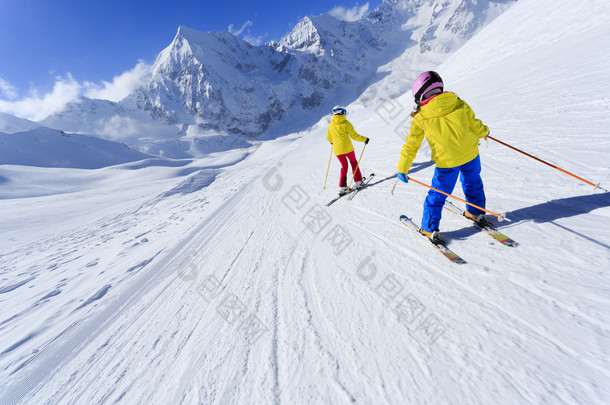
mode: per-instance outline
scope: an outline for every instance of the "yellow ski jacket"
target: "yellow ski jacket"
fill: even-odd
[[[348,121],[344,115],[334,115],[327,130],[327,140],[332,144],[335,155],[342,155],[353,151],[354,148],[350,138],[361,142],[365,142],[367,138],[358,134],[355,130],[352,124]]]
[[[438,168],[449,168],[463,165],[478,156],[478,143],[480,138],[485,138],[489,133],[489,128],[483,124],[481,120],[475,118],[475,114],[466,102],[458,98],[456,94],[449,92],[445,92],[429,100],[413,118],[406,141],[402,149],[397,172],[406,174],[410,168],[425,135],[432,152],[432,159]]]

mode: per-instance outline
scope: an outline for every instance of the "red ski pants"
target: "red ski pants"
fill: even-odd
[[[359,166],[357,167],[358,164],[355,153],[356,152],[352,151],[346,154],[336,155],[342,165],[341,170],[339,187],[347,186],[348,160],[351,165],[354,176],[354,181],[361,181],[362,177]]]

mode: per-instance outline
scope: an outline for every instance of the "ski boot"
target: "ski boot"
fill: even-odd
[[[446,243],[440,238],[439,233],[439,232],[440,231],[436,230],[432,232],[426,231],[422,228],[420,228],[419,231],[420,233],[429,238],[431,242],[435,245],[443,245]]]
[[[486,219],[484,214],[475,215],[467,211],[464,211],[463,215],[467,218],[471,220],[481,227],[485,227],[491,225]]]
[[[339,191],[339,195],[343,195],[347,193],[348,189],[348,187],[347,186],[343,186],[341,187],[340,187]]]

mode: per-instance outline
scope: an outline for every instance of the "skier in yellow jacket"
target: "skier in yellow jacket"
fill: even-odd
[[[481,168],[478,147],[479,140],[489,135],[489,128],[478,119],[468,104],[450,92],[443,92],[443,81],[437,72],[429,71],[421,74],[413,83],[412,92],[415,98],[416,110],[411,114],[413,118],[409,132],[402,150],[398,166],[398,178],[404,182],[408,182],[407,174],[425,135],[430,146],[433,161],[437,164],[432,181],[432,187],[451,194],[459,176],[467,202],[485,208],[485,194],[480,174]],[[431,239],[435,243],[442,243],[438,235],[442,209],[447,196],[430,189],[424,204],[424,209],[420,231]],[[477,222],[485,221],[483,211],[469,205],[463,215]]]
[[[368,144],[369,138],[359,135],[355,130],[353,126],[346,118],[347,111],[345,107],[337,105],[332,109],[333,115],[327,131],[327,141],[333,145],[333,150],[342,165],[340,177],[340,195],[347,191],[347,183],[348,161],[351,165],[354,176],[354,189],[361,187],[363,179],[358,164],[351,139]]]

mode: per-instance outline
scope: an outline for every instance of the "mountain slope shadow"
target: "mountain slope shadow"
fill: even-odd
[[[208,186],[214,182],[217,176],[220,171],[213,169],[203,169],[197,171],[172,189],[162,194],[161,197],[169,197],[178,194],[188,194],[196,192]]]

